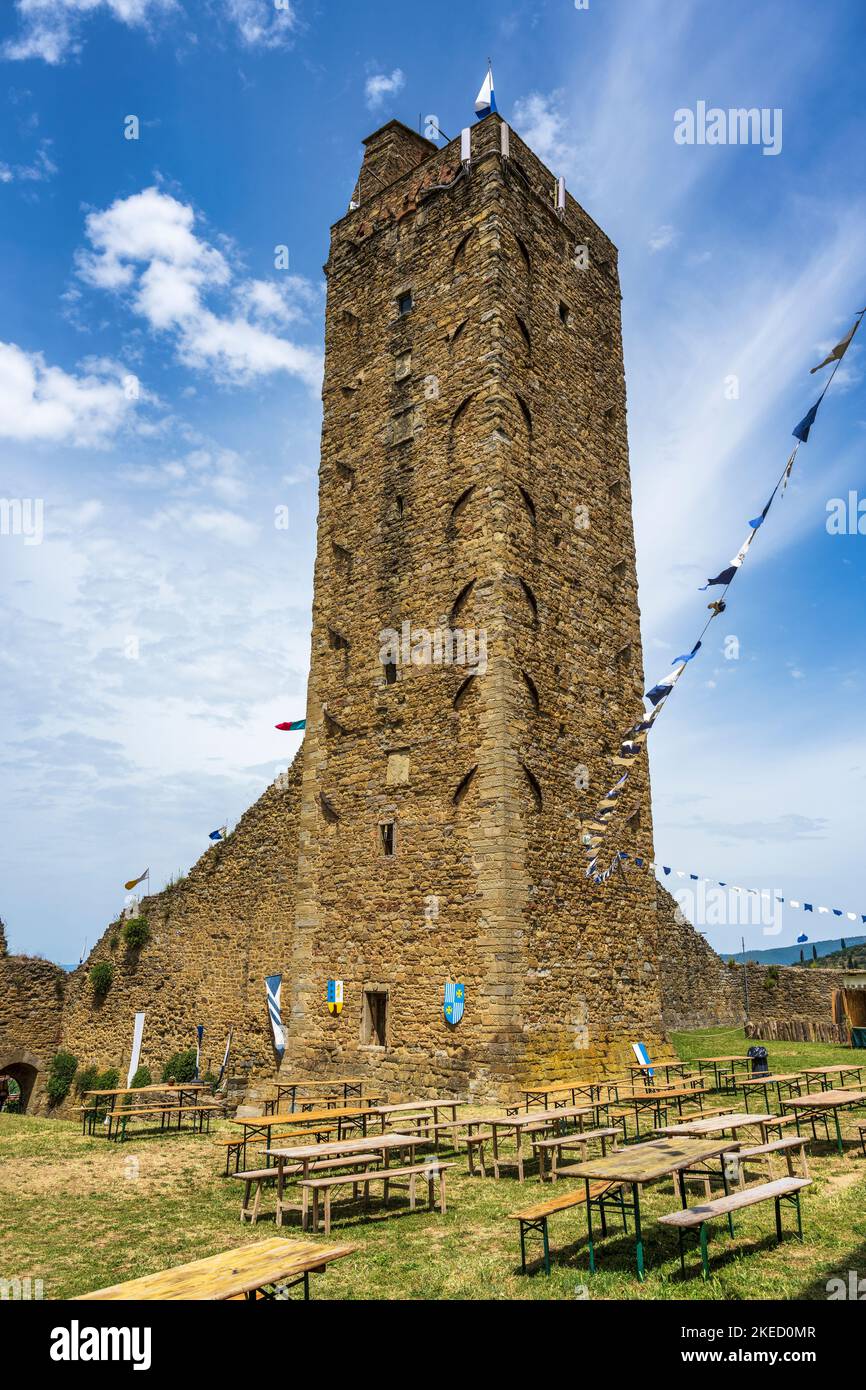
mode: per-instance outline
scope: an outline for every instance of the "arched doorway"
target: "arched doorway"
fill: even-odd
[[[20,1053],[13,1057],[4,1058],[0,1056],[0,1076],[7,1076],[14,1079],[18,1083],[21,1092],[18,1113],[25,1113],[28,1108],[39,1070],[38,1059],[27,1053]]]

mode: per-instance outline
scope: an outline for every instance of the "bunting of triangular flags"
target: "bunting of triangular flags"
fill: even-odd
[[[795,444],[762,512],[748,523],[749,530],[743,543],[728,565],[702,587],[721,586],[722,596],[708,605],[710,614],[697,641],[688,653],[676,658],[668,675],[647,691],[645,697],[652,707],[646,718],[637,722],[624,736],[617,756],[611,758],[614,765],[629,767],[645,746],[650,730],[687,666],[701,648],[704,636],[711,623],[726,610],[725,595],[745,560],[757,532],[764,522],[777,495],[786,489],[800,445],[807,442],[819,408],[834,376],[866,312],[866,307],[859,312],[849,332],[813,372],[831,363],[835,364],[821,395],[793,431]],[[582,842],[589,861],[585,876],[599,883],[607,881],[617,862],[603,872],[597,872],[598,850],[617,808],[616,802],[629,775],[628,770],[597,805],[595,812],[582,826]]]

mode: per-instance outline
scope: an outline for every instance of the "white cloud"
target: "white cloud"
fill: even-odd
[[[151,20],[176,8],[176,0],[13,0],[20,19],[20,30],[17,36],[6,41],[2,50],[3,56],[12,60],[40,59],[51,65],[57,65],[81,50],[81,31],[86,18],[101,12],[130,27],[146,27]]]
[[[674,227],[668,224],[664,224],[656,229],[648,241],[648,246],[651,253],[655,253],[668,248],[674,244],[678,238]]]
[[[405,78],[401,69],[395,68],[389,76],[383,73],[370,75],[367,79],[365,85],[365,97],[367,106],[371,110],[375,110],[382,106],[386,98],[394,96],[405,86]]]
[[[226,15],[237,27],[242,42],[246,47],[272,50],[289,46],[293,40],[297,24],[294,8],[289,0],[225,0]]]
[[[194,209],[153,186],[86,217],[86,231],[92,249],[78,253],[77,266],[80,277],[91,286],[129,295],[131,306],[156,331],[173,332],[178,359],[194,369],[209,369],[232,381],[243,382],[276,372],[286,372],[317,390],[321,379],[321,355],[275,334],[263,322],[290,322],[304,317],[304,309],[316,302],[319,292],[300,277],[292,276],[283,287],[277,282],[245,279],[232,287],[233,272],[224,254],[194,232]],[[220,314],[206,303],[206,297],[232,288],[241,312]]]
[[[100,362],[99,368],[84,375],[71,375],[59,367],[47,365],[41,352],[28,352],[13,343],[0,343],[0,436],[23,442],[44,441],[81,446],[104,446],[129,417],[135,405],[124,390],[122,368]]]

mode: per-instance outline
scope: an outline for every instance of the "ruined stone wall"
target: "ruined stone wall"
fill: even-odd
[[[45,1107],[45,1078],[50,1061],[59,1044],[66,973],[57,965],[38,958],[0,953],[0,1072],[8,1071],[15,1076],[24,1091],[26,1107],[30,1112],[41,1112]],[[31,1069],[36,1073],[34,1086],[28,1103],[27,1091],[32,1080]]]
[[[128,1067],[135,1012],[147,1012],[140,1060],[158,1077],[169,1055],[195,1044],[195,1026],[204,1025],[203,1061],[219,1068],[229,1028],[234,1027],[230,1072],[247,1065],[250,1075],[273,1074],[276,1065],[266,1004],[264,976],[290,973],[300,772],[298,764],[274,785],[246,812],[228,838],[209,849],[181,882],[141,901],[140,911],[151,931],[151,940],[137,953],[124,946],[121,921],[110,925],[82,967],[69,976],[62,1042],[85,1065]],[[114,978],[104,1001],[95,1000],[88,972],[98,960],[112,961]]]
[[[827,1025],[834,1023],[834,994],[840,987],[842,974],[839,970],[785,966],[779,967],[749,963],[745,973],[741,964],[731,965],[711,948],[702,935],[680,914],[674,898],[659,885],[659,957],[664,1027],[673,1031],[719,1026],[740,1026],[747,1017],[745,1001],[747,980],[749,1000],[748,1018],[785,1021],[808,1020]]]

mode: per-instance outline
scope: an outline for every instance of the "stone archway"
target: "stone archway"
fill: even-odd
[[[14,1078],[21,1090],[19,1113],[24,1113],[28,1110],[38,1076],[43,1067],[39,1058],[26,1050],[0,1055],[0,1074]]]

